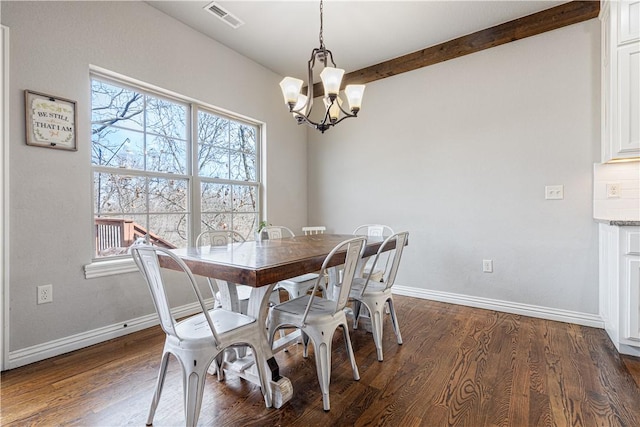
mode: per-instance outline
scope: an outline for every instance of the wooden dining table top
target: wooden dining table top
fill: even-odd
[[[225,246],[207,246],[182,248],[171,250],[186,263],[194,274],[224,280],[235,283],[256,287],[264,286],[307,273],[318,271],[330,251],[341,242],[357,236],[346,234],[318,234],[314,235],[304,235],[287,238],[257,241],[236,242]],[[368,236],[363,258],[375,255],[384,239],[380,237]],[[160,257],[160,265],[165,268],[178,269],[177,265],[167,257]],[[330,267],[343,264],[346,255],[342,252],[333,257]],[[388,249],[392,249],[396,246],[392,244]]]

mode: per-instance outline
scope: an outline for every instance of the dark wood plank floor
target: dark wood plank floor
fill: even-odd
[[[395,297],[404,341],[402,346],[396,345],[389,319],[385,319],[384,362],[378,362],[371,335],[359,329],[351,335],[362,380],[353,381],[340,332],[334,337],[330,413],[323,412],[312,350],[309,359],[302,359],[300,345],[277,355],[282,374],[290,378],[295,391],[293,399],[279,410],[265,408],[259,388],[232,375],[222,384],[213,377],[208,377],[199,425],[247,426],[334,426],[338,425],[435,426],[640,426],[640,359],[618,355],[603,330],[404,297]],[[164,337],[159,328],[152,328],[131,335],[3,373],[1,377],[2,426],[103,426],[144,425],[154,386]],[[155,420],[155,426],[184,426],[181,377],[178,364],[173,358]]]

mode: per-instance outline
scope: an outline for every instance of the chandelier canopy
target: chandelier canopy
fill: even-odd
[[[320,0],[320,30],[319,35],[320,47],[313,49],[308,65],[308,73],[307,96],[301,93],[303,81],[292,77],[285,77],[280,83],[285,103],[289,106],[289,110],[293,115],[299,125],[304,123],[318,130],[323,133],[331,127],[350,117],[356,117],[361,107],[365,85],[347,85],[344,90],[348,103],[350,112],[345,110],[342,106],[343,102],[339,94],[342,80],[345,70],[337,67],[333,59],[332,52],[325,47],[323,39],[323,1]],[[315,123],[310,117],[312,109],[314,96],[313,89],[313,72],[316,61],[324,66],[320,74],[324,90],[323,100],[325,111],[322,120]],[[329,61],[332,66],[328,66]]]

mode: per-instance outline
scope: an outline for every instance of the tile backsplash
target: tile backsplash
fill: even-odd
[[[607,164],[594,164],[594,218],[598,219],[617,220],[640,220],[640,162],[635,161],[633,162]],[[608,197],[607,184],[619,184],[619,197]]]

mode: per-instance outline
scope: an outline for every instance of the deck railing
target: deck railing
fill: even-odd
[[[175,245],[159,236],[147,230],[132,220],[117,218],[111,218],[95,217],[95,226],[96,250],[99,256],[112,255],[123,253],[138,239],[148,235],[150,243],[165,248],[175,248]]]

